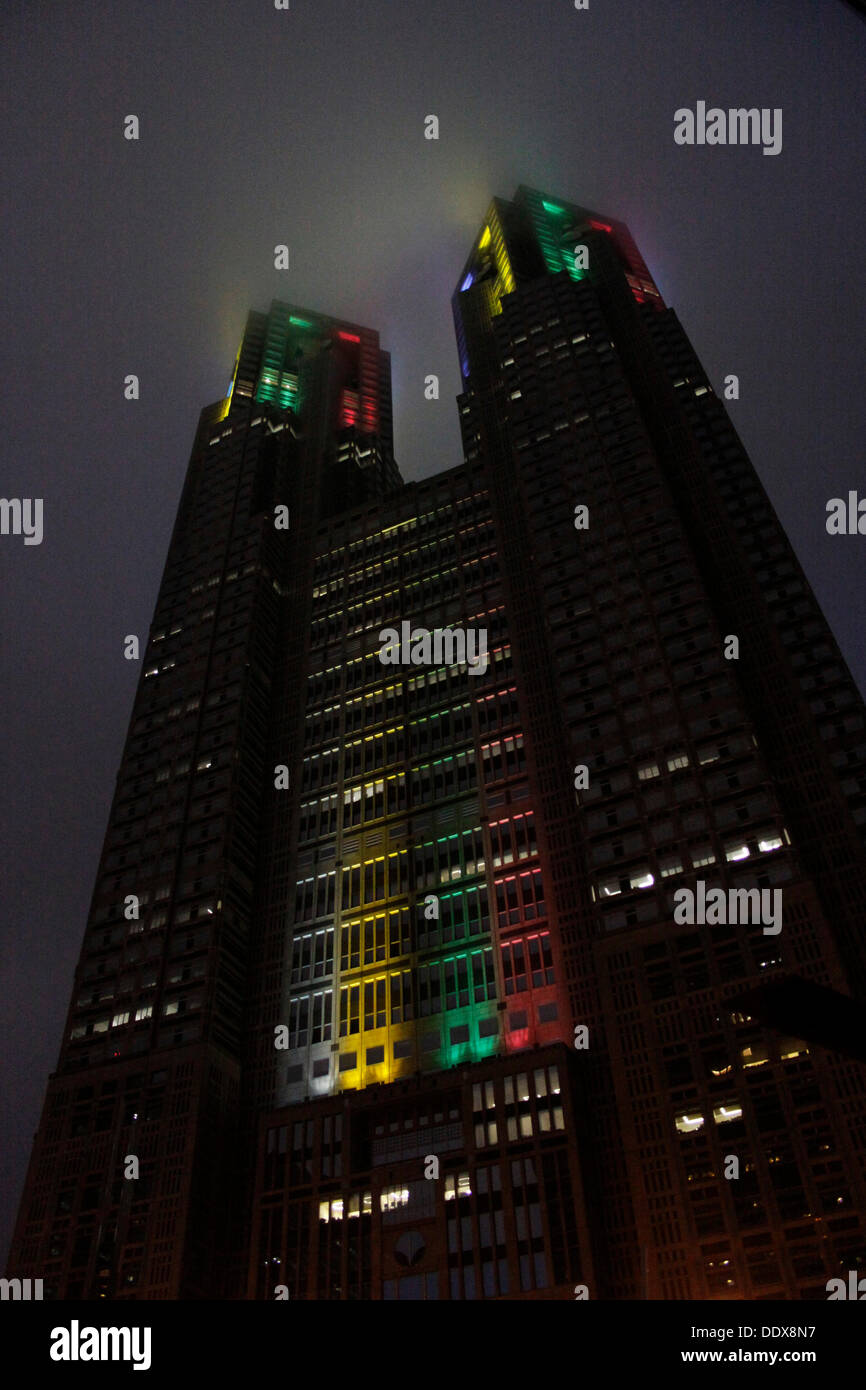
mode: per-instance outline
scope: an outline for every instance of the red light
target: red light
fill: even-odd
[[[338,330],[337,335],[340,339],[356,343],[360,343],[360,337],[343,331]]]
[[[595,229],[599,230],[603,230],[609,233],[612,233],[612,226],[595,220],[590,220],[590,226]]]

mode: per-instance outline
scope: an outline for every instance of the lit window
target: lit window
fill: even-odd
[[[639,780],[648,780],[660,775],[660,770],[657,764],[652,763],[638,769],[638,776]]]
[[[741,861],[748,857],[750,852],[747,844],[738,844],[727,847],[725,851],[726,859],[729,862]]]
[[[675,1121],[677,1130],[684,1133],[690,1133],[695,1131],[702,1127],[704,1123],[704,1117],[699,1114],[682,1113],[677,1115]]]
[[[769,852],[782,847],[783,842],[781,838],[777,836],[770,837],[759,839],[758,844],[758,848],[760,852]]]
[[[716,1124],[721,1124],[733,1121],[742,1118],[743,1113],[742,1109],[735,1101],[727,1105],[714,1106],[713,1115]]]
[[[380,1211],[392,1211],[408,1204],[410,1195],[408,1188],[399,1185],[384,1188],[380,1195]]]
[[[740,1055],[744,1068],[754,1067],[762,1065],[768,1061],[768,1051],[766,1046],[753,1045],[755,1046],[747,1046],[742,1049]]]

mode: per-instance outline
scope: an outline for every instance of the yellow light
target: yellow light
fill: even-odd
[[[228,393],[225,398],[220,408],[220,412],[216,417],[218,421],[225,419],[228,414],[234,390],[242,347],[244,343],[242,339],[237,352]]]
[[[416,516],[405,520],[385,529],[381,530],[378,534],[382,536],[388,535],[392,532],[400,529],[401,526],[404,526],[416,521]]]

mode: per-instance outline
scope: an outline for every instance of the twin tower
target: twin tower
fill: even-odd
[[[725,409],[622,223],[524,187],[489,206],[452,299],[461,370],[462,463],[406,486],[394,461],[389,359],[374,331],[279,302],[249,318],[226,397],[201,414],[144,658],[59,1058],[34,1147],[7,1273],[44,1279],[45,1296],[63,1299],[574,1299],[734,1299],[823,1297],[827,1280],[866,1256],[866,1070],[807,1011],[769,1007],[791,981],[864,998],[866,731],[862,699]],[[683,891],[779,902],[778,932],[740,912],[703,920],[675,910]],[[382,632],[428,634],[406,661]]]

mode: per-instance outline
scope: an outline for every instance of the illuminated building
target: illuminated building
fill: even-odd
[[[299,518],[387,493],[401,482],[392,455],[389,359],[373,331],[275,303],[269,314],[250,313],[226,398],[201,414],[142,666],[58,1063],[51,1079],[8,1264],[35,1263],[46,1271],[45,1298],[194,1298],[221,1295],[235,1288],[244,1264],[231,1218],[243,1166],[239,1143],[249,966],[257,944],[253,907],[265,785],[275,785],[265,759],[275,721],[274,682],[279,644],[285,638],[287,598],[308,527]],[[139,1177],[124,1178],[126,1155],[138,1158]]]
[[[227,398],[202,416],[142,675],[65,1039],[28,1179],[9,1273],[42,1277],[64,1296],[404,1299],[569,1298],[584,1283],[591,1298],[823,1298],[825,1281],[864,1259],[864,1063],[761,1025],[734,1001],[783,974],[863,995],[866,789],[863,702],[724,408],[622,223],[525,188],[489,208],[454,293],[464,463],[404,487],[392,456],[388,361],[372,331],[281,304],[250,318]],[[750,923],[678,925],[673,894],[700,881],[725,890],[782,888],[784,926],[776,936]],[[488,668],[384,664],[379,633],[399,626],[485,630]],[[147,1187],[122,1186],[117,1155],[143,1153]],[[123,921],[124,894],[150,893],[138,923]]]

